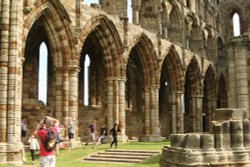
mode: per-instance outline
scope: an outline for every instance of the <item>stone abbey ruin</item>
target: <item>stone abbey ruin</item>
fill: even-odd
[[[100,0],[99,4],[86,5],[83,0],[0,0],[0,163],[9,163],[20,164],[23,147],[20,134],[21,118],[26,118],[28,123],[28,134],[32,133],[36,123],[47,115],[58,118],[63,125],[69,116],[74,119],[76,142],[82,139],[87,126],[94,118],[99,126],[105,124],[108,129],[112,128],[114,123],[120,123],[122,139],[137,138],[141,141],[159,141],[166,137],[171,139],[173,148],[164,148],[161,165],[171,161],[163,158],[173,149],[185,140],[183,147],[212,149],[219,158],[218,143],[213,148],[210,144],[220,139],[211,137],[213,131],[218,136],[225,132],[219,132],[223,128],[213,122],[216,118],[216,109],[225,108],[245,108],[247,112],[242,120],[224,120],[226,125],[230,126],[233,134],[239,131],[241,136],[248,132],[248,122],[245,130],[245,123],[249,119],[250,61],[249,37],[250,29],[250,0]],[[39,86],[41,71],[39,67],[46,67],[46,88]],[[47,47],[47,56],[40,53],[40,49],[43,44]],[[39,98],[41,93],[40,88],[45,93],[47,101],[43,101]],[[207,145],[197,145],[193,141],[207,141]],[[242,143],[235,146],[245,149],[249,144]],[[132,12],[128,12],[128,3],[131,3]],[[45,56],[47,63],[43,66],[41,62]],[[230,148],[234,149],[234,144],[232,140]],[[196,164],[209,161],[200,161]],[[85,62],[89,59],[89,65]]]

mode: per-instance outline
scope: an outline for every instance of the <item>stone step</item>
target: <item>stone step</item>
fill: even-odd
[[[83,159],[86,161],[100,162],[113,163],[129,163],[129,164],[133,163],[137,163],[141,162],[146,159],[150,158],[152,156],[160,154],[162,152],[159,150],[134,150],[116,149],[108,149],[104,151],[106,152],[99,152],[92,154],[85,158]]]
[[[125,163],[138,163],[142,161],[143,160],[137,159],[129,159],[113,158],[103,158],[97,157],[99,158],[95,157],[91,157],[93,156],[86,158],[83,159],[86,161],[93,161],[97,162],[95,161],[104,162],[110,162]]]
[[[135,150],[121,149],[107,149],[106,152],[122,152],[137,153],[148,153],[157,154],[161,153],[161,150]]]
[[[140,156],[152,156],[160,153],[149,153],[135,152],[116,152],[108,151],[106,152],[101,152],[98,154],[103,154],[118,155],[124,155],[125,157],[125,155]]]
[[[94,157],[107,158],[113,158],[128,159],[143,159],[141,160],[149,158],[151,156],[141,156],[127,155],[122,155],[118,154],[120,155],[116,154],[117,155],[109,154],[103,154],[97,153],[99,154],[95,154],[90,157]]]

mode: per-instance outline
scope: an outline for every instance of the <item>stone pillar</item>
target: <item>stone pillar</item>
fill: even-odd
[[[69,115],[73,120],[75,127],[74,125],[75,130],[74,135],[75,133],[75,137],[78,137],[79,130],[78,127],[78,76],[80,70],[78,68],[74,68],[69,71]]]
[[[62,122],[65,123],[63,119],[63,98],[62,94],[63,90],[63,73],[61,69],[57,68],[55,68],[55,89],[56,87],[55,92],[55,117],[59,119],[61,123]]]
[[[229,77],[228,75],[229,91],[229,107],[232,108],[244,108],[249,109],[249,105],[248,86],[248,73],[247,56],[249,53],[248,49],[247,42],[245,42],[249,40],[248,37],[243,36],[241,37],[234,38],[229,42],[228,47],[228,58],[229,60],[228,65],[228,69]],[[250,114],[248,112],[248,118]]]
[[[114,87],[113,92],[114,93],[113,100],[113,109],[114,123],[120,124],[119,123],[119,81],[116,77],[114,80],[113,78],[113,89]]]
[[[159,91],[159,87],[157,86],[158,87],[146,88],[145,91],[145,135],[140,137],[140,141],[162,141],[163,138],[160,136],[159,131],[159,97],[158,93]]]
[[[172,122],[171,127],[171,134],[176,134],[177,129],[176,125],[177,109],[177,105],[179,104],[176,104],[176,94],[175,92],[171,92],[171,113],[172,111],[171,116],[171,124]]]
[[[172,129],[171,133],[173,134],[178,133],[183,133],[184,131],[184,118],[183,114],[184,106],[184,94],[182,92],[174,91],[175,92],[171,92],[171,100],[172,118],[172,123],[171,127]]]
[[[144,131],[146,136],[150,134],[151,130],[150,132],[150,104],[151,106],[150,101],[150,88],[146,88],[144,89],[145,93],[145,98],[144,96],[145,104],[145,131]]]
[[[230,123],[231,141],[231,145],[232,149],[243,149],[244,144],[243,129],[243,125],[241,120],[231,120]]]
[[[133,9],[132,13],[133,11],[132,16],[132,23],[137,25],[141,24],[139,22],[140,17],[139,19],[139,15],[141,4],[141,0],[132,0],[132,11]]]
[[[207,115],[208,119],[209,129],[208,129],[211,133],[212,127],[211,123],[215,116],[214,116],[216,108],[216,101],[217,103],[216,99],[211,99],[213,100],[208,100],[208,113],[207,111],[208,115],[208,117]]]
[[[6,131],[7,125],[7,101],[8,97],[7,93],[8,87],[8,66],[9,40],[9,31],[8,27],[10,27],[10,0],[3,0],[1,8],[2,8],[1,29],[1,45],[0,49],[1,53],[0,54],[0,68],[1,72],[0,77],[1,82],[0,85],[0,98],[1,96],[0,103],[0,143],[1,151],[3,148],[3,154],[5,155],[0,156],[1,157],[0,162],[4,162],[7,161],[6,153],[5,149],[7,137],[7,129]]]
[[[245,119],[247,120],[243,120],[243,128],[244,142],[244,147],[250,148],[250,124],[249,120]]]
[[[119,123],[121,131],[122,138],[124,142],[127,140],[126,133],[125,135],[126,129],[126,120],[125,103],[125,85],[126,87],[125,82],[126,82],[125,78],[121,78],[119,81]]]
[[[69,116],[70,118],[69,109],[69,69],[66,68],[61,70],[64,70],[62,71],[63,73],[63,85],[62,96],[63,110],[62,110],[64,118],[67,119]],[[66,121],[67,121],[66,119],[65,122],[63,123],[67,123]]]
[[[190,110],[192,114],[193,121],[192,122],[193,128],[193,132],[201,132],[202,130],[202,97],[200,96],[195,96],[191,97],[191,103],[192,109]]]
[[[114,124],[113,109],[113,98],[114,94],[113,93],[113,79],[112,81],[109,77],[107,80],[107,128],[108,130],[112,129]]]
[[[177,109],[177,115],[175,116],[177,116],[176,120],[177,118],[177,133],[184,133],[184,93],[180,92],[176,94],[177,106],[178,104]]]

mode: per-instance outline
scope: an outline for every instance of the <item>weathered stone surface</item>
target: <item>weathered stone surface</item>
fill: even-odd
[[[247,118],[247,110],[245,109],[235,109],[224,108],[220,109],[216,109],[215,115],[215,119],[213,120],[217,121],[232,120],[230,119],[235,120],[241,120]]]

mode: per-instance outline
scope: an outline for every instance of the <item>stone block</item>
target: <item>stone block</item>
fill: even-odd
[[[243,108],[237,109],[224,108],[220,109],[216,109],[215,115],[215,119],[213,120],[217,121],[232,120],[242,120],[247,118],[247,110]]]
[[[242,121],[243,123],[243,133],[245,134],[249,134],[250,132],[250,124],[249,120],[246,119]]]
[[[201,137],[201,148],[207,150],[213,149],[211,150],[213,150],[215,146],[214,135],[212,134],[202,134]]]
[[[200,134],[190,134],[187,136],[186,147],[186,148],[199,149],[201,148]]]
[[[185,142],[187,135],[185,134],[174,134],[170,136],[171,146],[172,147],[185,147]]]

